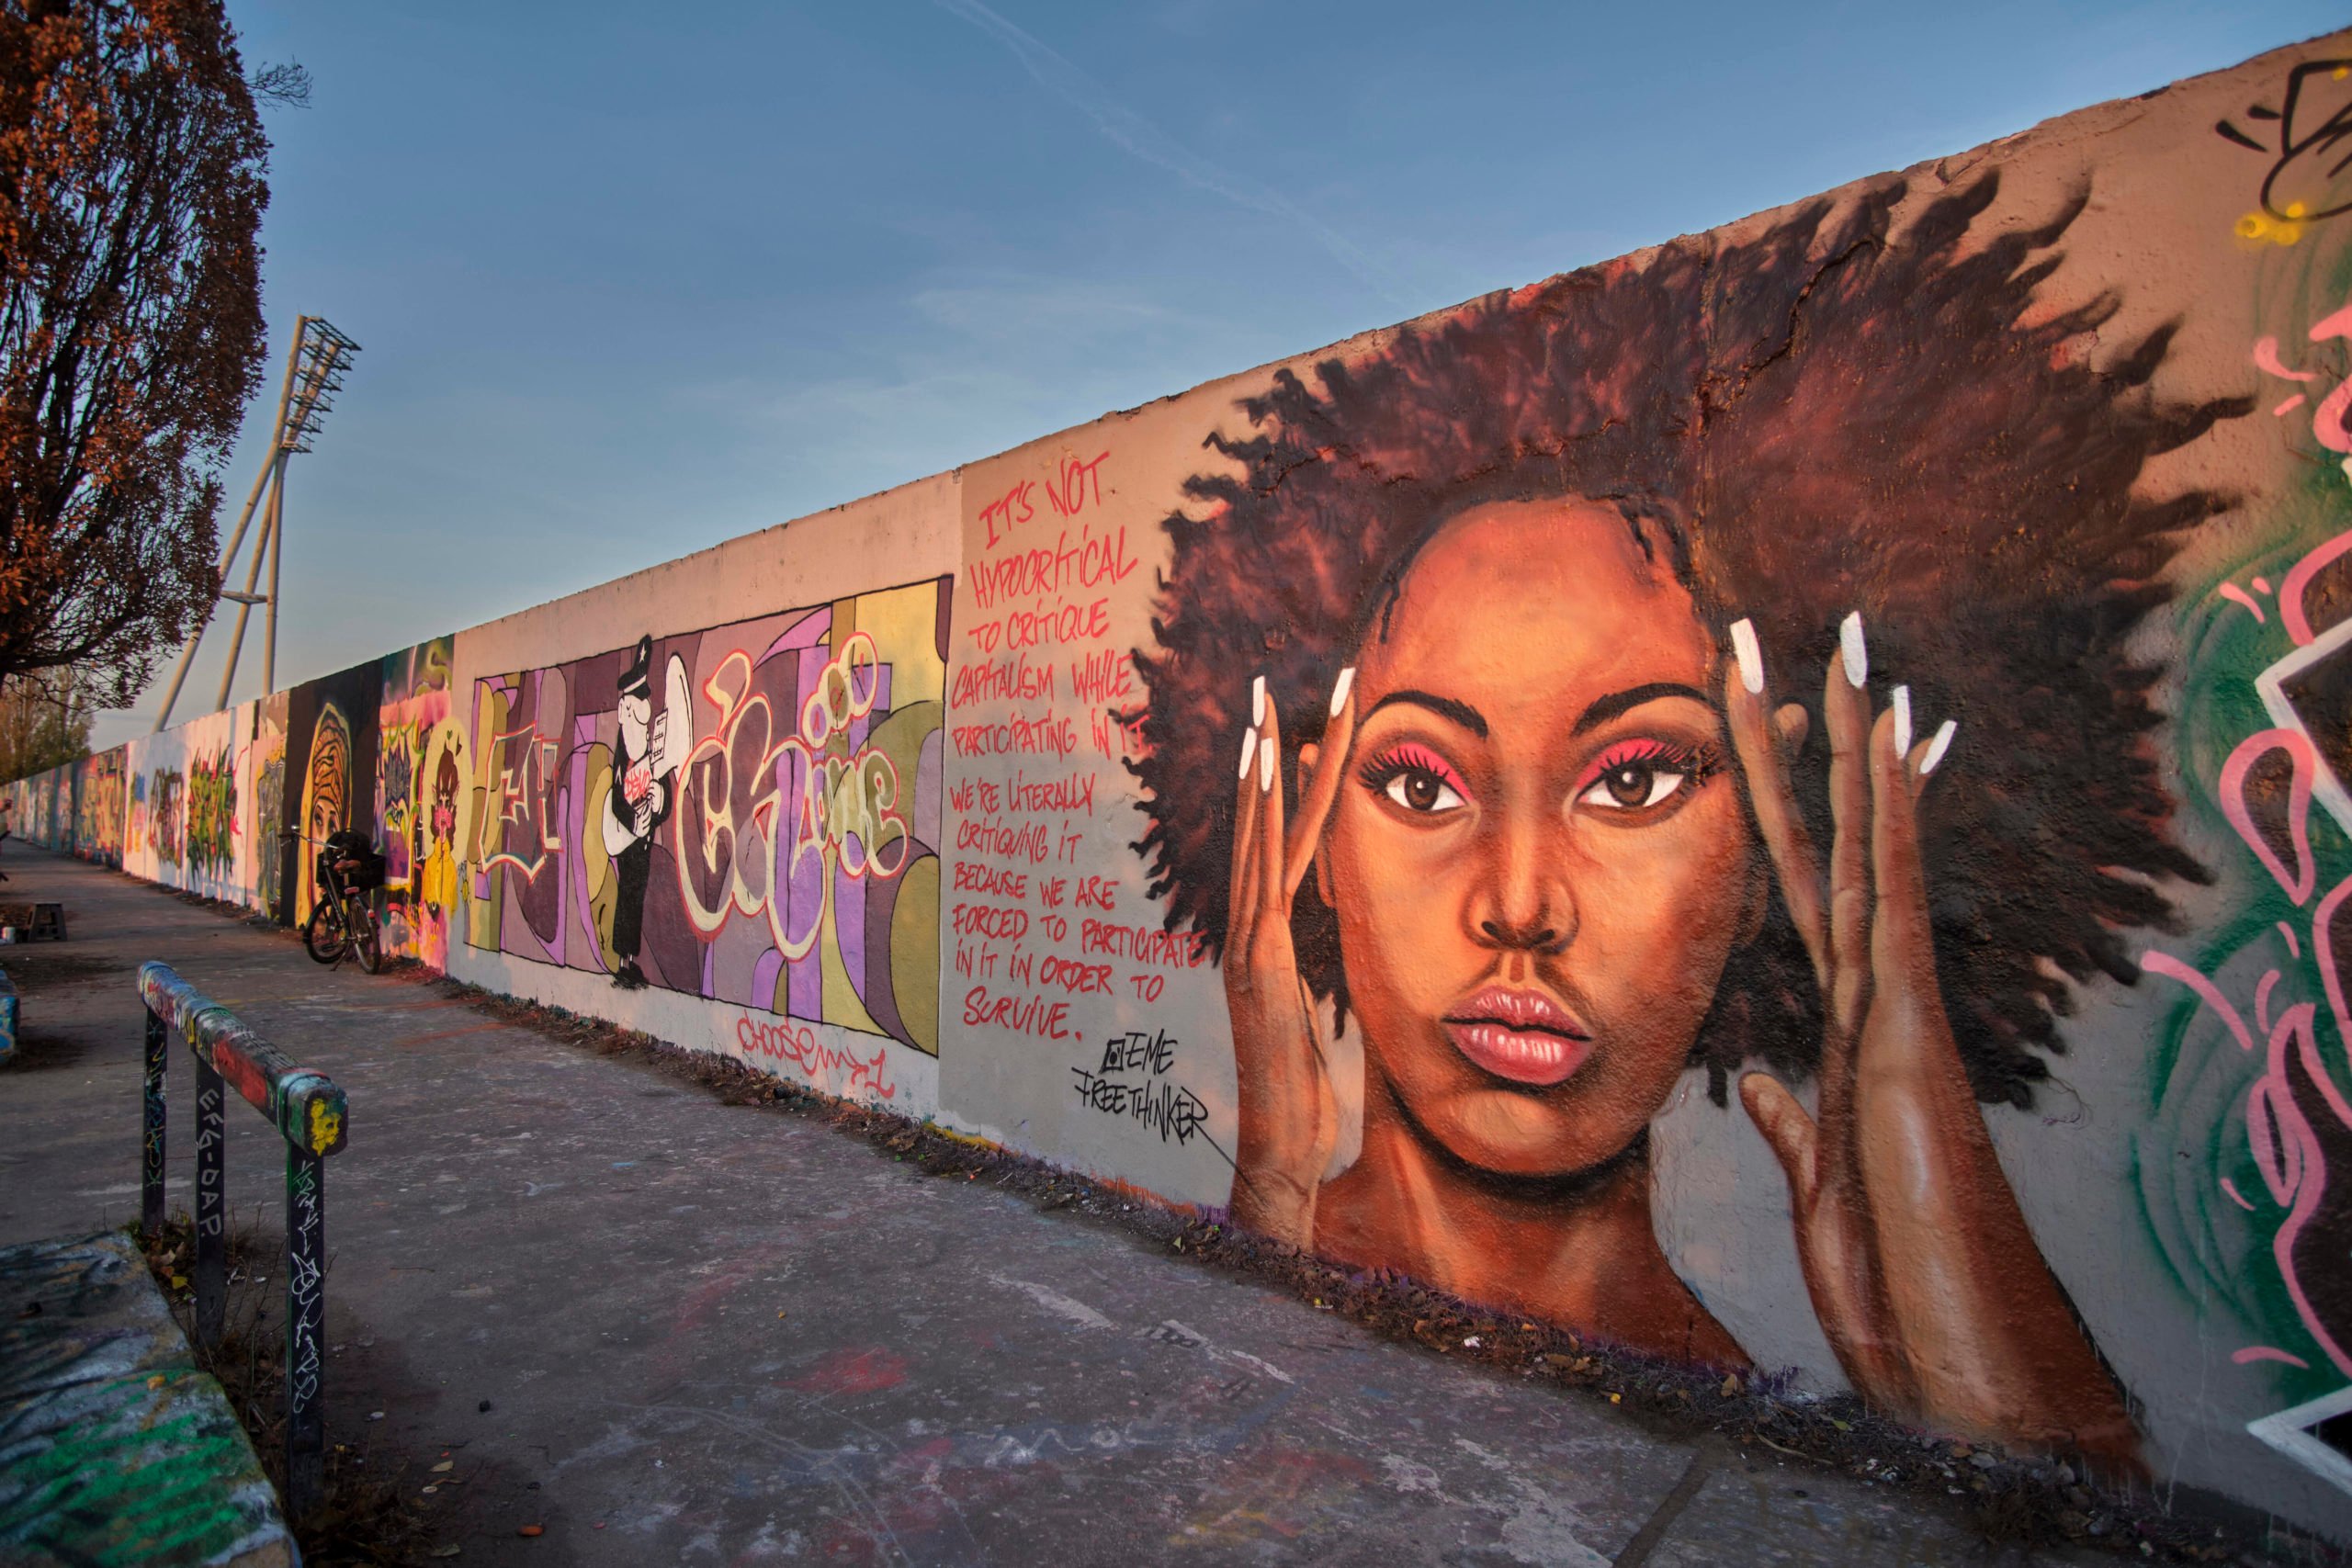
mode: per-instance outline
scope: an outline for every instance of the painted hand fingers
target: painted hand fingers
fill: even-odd
[[[1354,668],[1351,666],[1340,671],[1330,701],[1330,713],[1311,780],[1302,794],[1297,818],[1289,834],[1283,881],[1285,907],[1310,867],[1345,773],[1351,750],[1355,711],[1353,700]]]
[[[1819,1134],[1815,1122],[1793,1095],[1777,1080],[1763,1073],[1750,1073],[1740,1078],[1740,1096],[1745,1109],[1781,1166],[1789,1185],[1795,1216],[1801,1225],[1810,1211],[1816,1188],[1815,1161]]]
[[[1956,720],[1945,719],[1931,736],[1906,750],[1914,799],[1924,794],[1927,779],[1944,760],[1956,735],[1958,725]]]
[[[1258,864],[1257,811],[1262,792],[1257,786],[1259,734],[1254,723],[1246,729],[1240,750],[1233,833],[1226,939],[1227,974],[1247,974],[1243,960],[1253,927]]]
[[[1277,705],[1269,698],[1261,702],[1261,735],[1255,781],[1260,792],[1257,824],[1259,863],[1256,873],[1256,919],[1288,921],[1289,894],[1283,873],[1285,862],[1285,802],[1278,768],[1282,750]]]
[[[1784,708],[1779,716],[1768,713],[1763,659],[1750,622],[1743,619],[1731,628],[1737,666],[1725,676],[1724,702],[1735,750],[1747,780],[1753,808],[1792,919],[1813,960],[1818,983],[1826,990],[1828,976],[1821,875],[1815,851],[1795,799],[1787,757],[1802,740],[1805,726],[1803,707]]]
[[[1834,1038],[1849,1041],[1863,1015],[1868,999],[1871,823],[1868,749],[1871,709],[1867,686],[1867,652],[1860,615],[1855,612],[1840,625],[1838,653],[1826,671],[1823,708],[1831,753],[1829,790],[1834,832],[1829,869],[1828,942],[1830,978],[1825,996]],[[1825,1071],[1825,1096],[1836,1077]]]
[[[1877,722],[1871,738],[1870,755],[1872,793],[1872,854],[1875,899],[1871,920],[1873,968],[1889,980],[1894,977],[1889,965],[1911,967],[1923,958],[1932,978],[1932,950],[1929,944],[1924,875],[1918,851],[1916,776],[1912,772],[1907,719],[1907,700],[1901,700]],[[1896,688],[1897,699],[1908,699],[1905,688]]]

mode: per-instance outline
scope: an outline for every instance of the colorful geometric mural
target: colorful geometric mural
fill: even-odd
[[[469,942],[531,961],[608,975],[623,988],[649,986],[894,1039],[927,1054],[937,1054],[937,841],[949,586],[943,579],[698,632],[650,637],[565,665],[476,682]]]

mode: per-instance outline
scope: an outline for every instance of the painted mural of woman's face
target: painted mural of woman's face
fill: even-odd
[[[1716,649],[1670,570],[1647,558],[1616,510],[1572,499],[1483,504],[1445,523],[1408,570],[1385,626],[1362,650],[1355,687],[1359,728],[1317,872],[1337,911],[1348,991],[1366,1050],[1368,1115],[1389,1103],[1451,1155],[1476,1168],[1519,1177],[1558,1178],[1591,1169],[1628,1148],[1661,1107],[1681,1071],[1733,946],[1759,914],[1766,891],[1716,704]]]

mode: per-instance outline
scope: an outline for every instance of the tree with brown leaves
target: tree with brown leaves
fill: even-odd
[[[176,643],[215,600],[219,468],[230,454],[265,354],[257,233],[266,201],[266,141],[254,94],[284,97],[265,76],[247,83],[221,0],[0,0],[0,679],[69,666],[104,705],[127,705],[149,677],[158,652]]]
[[[87,694],[70,670],[53,670],[0,681],[0,782],[14,781],[63,763],[78,761],[89,755],[89,734],[94,715]]]

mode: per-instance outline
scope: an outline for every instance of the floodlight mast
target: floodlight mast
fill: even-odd
[[[258,506],[263,519],[242,592],[220,588],[219,598],[239,605],[214,712],[227,705],[252,608],[265,604],[264,689],[275,691],[275,653],[282,549],[284,481],[288,457],[309,450],[360,346],[320,317],[300,316],[286,367],[269,455],[255,480],[219,565],[219,575],[224,585]],[[212,615],[209,610],[185,643],[153,728],[159,732],[166,728],[187,671]],[[267,592],[255,592],[266,554],[269,578]]]

